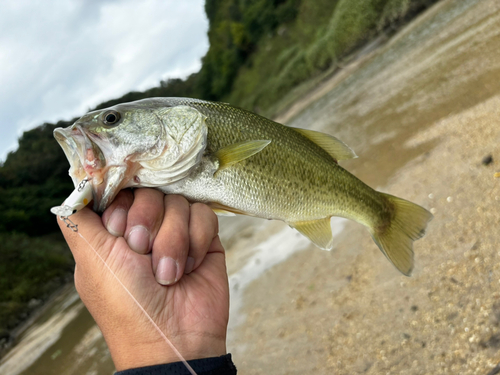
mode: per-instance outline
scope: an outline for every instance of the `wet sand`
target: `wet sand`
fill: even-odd
[[[309,244],[291,254],[287,260],[263,272],[241,292],[243,301],[237,313],[244,318],[231,323],[229,347],[241,374],[490,374],[500,361],[500,180],[492,177],[500,168],[500,3],[485,1],[443,2],[411,24],[342,81],[336,78],[332,90],[314,102],[288,124],[327,132],[337,136],[355,149],[360,158],[341,164],[374,188],[420,204],[435,213],[426,236],[415,243],[416,268],[411,278],[401,276],[379,251],[364,227],[352,222],[343,222],[344,229],[335,239],[335,248],[330,252],[320,250]],[[225,238],[230,272],[237,274],[242,250],[252,255],[252,243],[265,231],[272,234],[286,229],[279,223],[251,223],[243,229],[244,239]],[[486,166],[482,162],[490,154],[494,160]]]

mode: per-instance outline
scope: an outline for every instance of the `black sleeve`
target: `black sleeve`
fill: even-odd
[[[197,375],[235,375],[237,372],[236,368],[231,359],[231,354],[227,354],[222,356],[187,361]],[[173,363],[136,368],[117,372],[114,375],[192,375],[183,363],[182,361]]]

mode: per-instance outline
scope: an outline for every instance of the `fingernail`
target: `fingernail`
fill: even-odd
[[[143,226],[138,225],[132,228],[129,234],[127,242],[132,250],[139,253],[147,253],[149,249],[150,238],[150,234],[148,229]]]
[[[194,258],[190,257],[188,257],[186,263],[184,273],[187,274],[191,273],[193,270],[195,261]]]
[[[126,226],[127,212],[123,209],[116,208],[113,212],[109,218],[106,228],[107,228],[108,232],[114,236],[119,237],[123,236]]]
[[[177,262],[173,258],[169,257],[164,257],[160,259],[157,269],[155,277],[156,277],[157,282],[163,285],[169,285],[177,281]]]

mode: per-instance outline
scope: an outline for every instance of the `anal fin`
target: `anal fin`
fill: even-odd
[[[331,250],[333,246],[333,238],[331,230],[330,221],[330,217],[309,221],[304,221],[289,223],[288,224],[292,227],[311,240],[314,244],[322,249]]]

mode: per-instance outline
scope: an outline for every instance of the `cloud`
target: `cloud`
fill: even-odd
[[[207,33],[208,23],[204,11],[204,0],[174,1],[148,0],[138,1],[132,0],[114,1],[62,0],[49,3],[41,1],[6,0],[2,2],[2,11],[0,15],[0,45],[0,129],[3,135],[0,141],[0,159],[4,159],[7,152],[17,145],[17,139],[23,131],[47,121],[52,122],[81,115],[103,101],[120,96],[132,90],[143,90],[158,84],[161,79],[177,77],[183,78],[201,67],[201,58],[208,49]]]

